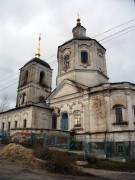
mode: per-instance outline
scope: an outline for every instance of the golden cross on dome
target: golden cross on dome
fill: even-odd
[[[78,15],[77,20],[77,25],[81,25],[80,20],[79,14],[77,12],[77,17]]]

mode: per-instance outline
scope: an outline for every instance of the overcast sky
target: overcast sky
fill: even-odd
[[[87,29],[87,36],[92,37],[108,30],[114,27],[134,19],[135,17],[135,4],[134,0],[0,0],[0,98],[4,94],[8,94],[11,106],[11,108],[15,106],[17,87],[17,83],[19,75],[19,69],[28,61],[34,57],[37,44],[38,34],[41,33],[41,59],[46,60],[51,66],[53,70],[53,88],[55,88],[57,69],[56,59],[57,49],[59,45],[72,38],[72,29],[76,24],[77,12],[80,16],[82,25]],[[107,67],[108,77],[110,78],[109,82],[116,82],[127,81],[135,83],[135,30],[134,30],[105,43],[105,40],[100,42],[107,50],[106,53]],[[100,36],[96,37],[98,41],[108,36],[135,24],[135,20]],[[131,30],[135,27],[126,30]],[[115,37],[113,35],[110,39]]]

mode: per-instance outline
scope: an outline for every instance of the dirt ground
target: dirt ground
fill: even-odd
[[[8,160],[4,159],[0,159],[0,180],[34,180],[77,180],[75,179],[80,180],[104,180],[104,178],[93,176],[75,176],[71,176],[59,174],[55,174],[49,173],[46,171],[42,169],[36,168],[32,168],[30,167],[26,164],[19,162],[15,161],[15,162]]]
[[[31,149],[28,149],[16,144],[10,144],[6,146],[1,148],[0,149],[0,180],[45,180],[76,180],[74,179],[81,180],[103,180],[107,179],[116,180],[134,180],[135,178],[135,173],[123,172],[110,171],[87,168],[80,167],[85,173],[89,173],[92,175],[86,176],[71,176],[67,175],[57,174],[48,173],[43,165],[44,163],[45,162],[34,157]]]
[[[89,179],[91,180],[96,179],[94,180],[105,179],[93,176],[86,176],[82,177],[78,176],[69,176],[65,175],[48,173],[43,166],[43,161],[38,159],[33,156],[32,151],[33,150],[25,148],[20,145],[14,144],[10,144],[2,148],[0,148],[0,180],[9,180],[7,179],[14,180],[40,180],[44,179],[49,180],[61,180],[59,179],[65,180],[72,179],[85,180]]]

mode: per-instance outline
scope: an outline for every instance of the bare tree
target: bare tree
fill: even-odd
[[[0,112],[3,112],[9,109],[10,108],[9,103],[8,94],[7,96],[6,94],[2,96],[0,100]]]

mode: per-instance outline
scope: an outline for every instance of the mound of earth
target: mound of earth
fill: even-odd
[[[0,151],[0,159],[5,159],[13,162],[24,163],[33,167],[34,166],[38,165],[39,163],[39,161],[35,158],[31,149],[26,148],[21,145],[13,143],[7,145],[2,149]]]

